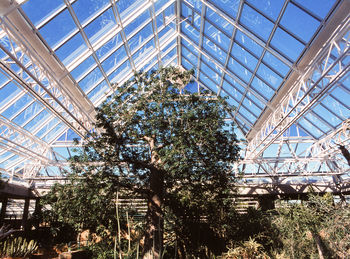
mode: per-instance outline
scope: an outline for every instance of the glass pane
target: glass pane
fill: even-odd
[[[247,83],[248,83],[252,75],[252,73],[246,68],[240,64],[235,60],[232,58],[230,58],[229,61],[228,65],[228,69],[238,76],[240,79]]]
[[[210,39],[223,48],[223,50],[227,51],[229,47],[230,41],[230,40],[226,35],[211,24],[209,22],[205,22],[205,27],[204,32]]]
[[[85,92],[89,91],[102,77],[102,74],[99,68],[97,67],[92,71],[85,77],[84,77],[79,83],[80,88]]]
[[[12,81],[10,82],[0,89],[0,107],[4,106],[7,103],[16,96],[21,93],[21,89],[19,89]]]
[[[276,89],[279,87],[282,81],[282,78],[279,76],[266,66],[264,64],[260,64],[257,74],[273,88]]]
[[[270,52],[266,51],[263,60],[263,62],[272,68],[277,72],[283,76],[285,76],[290,70],[289,66],[288,66],[281,61],[273,55]]]
[[[145,64],[144,65],[140,70],[143,71],[148,71],[150,68],[150,66],[156,65],[154,64],[158,62],[158,57],[156,54],[152,59]]]
[[[157,29],[159,30],[164,24],[163,18],[163,14],[161,14],[163,13],[159,14],[156,18]]]
[[[9,107],[4,111],[0,114],[9,119],[10,119],[21,109],[25,106],[30,102],[33,101],[32,97],[31,97],[27,94],[26,94],[23,96],[15,102]]]
[[[94,102],[100,100],[98,99],[102,97],[110,90],[106,82],[107,81],[102,81],[99,85],[92,90],[88,95],[88,97],[94,104]]]
[[[323,133],[327,132],[331,130],[331,128],[327,125],[319,118],[315,116],[312,112],[308,112],[305,116],[310,122],[320,129]]]
[[[307,120],[303,118],[304,119],[299,120],[298,124],[300,125],[316,138],[319,138],[323,133],[308,121]]]
[[[280,12],[284,2],[284,0],[269,0],[265,1],[257,0],[249,0],[248,2],[255,6],[256,8],[274,20],[276,20]]]
[[[165,23],[168,23],[171,19],[175,17],[175,3],[172,4],[164,10],[163,14],[164,14]]]
[[[311,16],[306,13],[292,3],[289,3],[285,12],[281,20],[280,24],[284,26],[287,30],[299,37],[306,42],[308,42],[311,38],[317,29],[320,23],[315,19]],[[294,18],[297,17],[297,19]]]
[[[318,105],[314,108],[314,112],[320,116],[321,117],[326,119],[328,123],[330,123],[333,127],[337,127],[341,122],[342,124],[342,120],[339,118],[333,113],[327,109],[323,106],[322,105]]]
[[[130,63],[129,60],[126,60],[123,64],[118,67],[113,73],[108,76],[108,80],[109,79],[111,83],[117,83],[121,81],[128,73],[131,69]]]
[[[40,30],[40,32],[43,37],[50,47],[54,48],[55,45],[59,44],[60,41],[66,37],[75,30],[77,30],[77,29],[73,20],[68,10],[65,10],[57,16],[47,24],[43,27]]]
[[[232,24],[230,23],[225,19],[217,14],[216,12],[209,8],[207,8],[206,17],[209,20],[214,24],[217,26],[218,26],[228,35],[232,35],[233,29],[234,28]]]
[[[64,65],[67,65],[78,58],[83,52],[87,50],[87,47],[80,33],[78,33],[72,38],[58,49],[57,49],[55,53],[60,59]]]
[[[164,56],[162,56],[162,63],[165,65],[167,65],[170,60],[173,60],[177,53],[176,52],[176,48],[175,48],[173,49],[169,52],[169,53]]]
[[[254,32],[257,36],[266,41],[268,38],[271,32],[273,27],[273,23],[268,20],[253,9],[247,5],[245,4],[243,8],[243,11],[240,20],[242,24],[247,26],[247,28]]]
[[[118,0],[117,2],[116,0],[116,5],[119,11],[122,21],[124,21],[127,16],[136,10],[144,3],[144,0],[136,0],[132,1],[128,0]]]
[[[127,56],[124,46],[122,46],[110,56],[101,64],[103,69],[107,73],[112,70],[123,61],[124,61]]]
[[[224,64],[226,59],[227,54],[219,47],[215,44],[205,37],[204,36],[203,43],[203,47],[207,53],[209,53],[212,57],[216,59],[222,64]]]
[[[253,93],[253,91],[251,94],[250,90],[250,88],[247,93],[247,97],[253,102],[255,102],[253,103],[260,108],[258,109],[262,109],[261,110],[266,106],[266,102],[264,102],[257,98]]]
[[[155,2],[154,4],[155,12],[158,13],[158,11],[169,1],[167,0],[156,0],[158,1],[153,1]]]
[[[84,30],[88,38],[92,44],[99,40],[100,38],[106,34],[111,33],[112,30],[115,29],[117,24],[114,17],[112,9],[110,8],[102,14],[96,19],[91,23],[84,28]]]
[[[160,31],[158,32],[158,36],[160,43],[161,46],[165,40],[166,41],[169,37],[173,36],[176,32],[175,28],[175,24],[174,23],[170,23],[169,25],[165,27]]]
[[[258,61],[256,58],[243,48],[237,44],[234,44],[232,48],[231,54],[245,66],[254,71]]]
[[[175,39],[174,41],[173,41],[168,44],[166,44],[168,45],[164,47],[164,45],[161,49],[161,53],[162,55],[167,52],[168,52],[168,51],[172,46],[173,48],[176,43]]]
[[[256,92],[267,100],[270,100],[273,95],[274,95],[275,91],[267,85],[262,81],[256,77],[255,77],[252,82],[252,86]]]
[[[235,40],[241,44],[245,48],[249,50],[253,53],[258,57],[260,56],[263,50],[263,48],[258,44],[246,35],[240,31],[238,29],[235,38]]]
[[[216,64],[211,60],[206,57],[206,56],[203,55],[201,56],[203,61],[213,70],[214,70],[215,73],[220,74],[222,73],[222,71],[218,65]]]
[[[43,108],[39,103],[35,102],[33,102],[30,106],[25,108],[26,109],[13,119],[13,122],[21,126],[23,126],[28,120],[32,118],[38,113],[43,110]]]
[[[241,101],[239,100],[241,100],[243,96],[241,92],[239,91],[229,83],[225,80],[224,80],[223,84],[223,88],[226,92],[230,94],[231,98],[232,97],[239,102]]]
[[[188,1],[197,12],[201,13],[202,7],[202,5],[201,0],[188,0]]]
[[[187,57],[185,58],[193,64],[191,65],[196,65],[197,63],[197,61],[198,57],[190,51],[187,50],[187,48],[183,47],[181,53],[182,51],[182,56]]]
[[[149,38],[153,35],[153,32],[152,27],[150,23],[148,23],[143,29],[136,34],[128,41],[129,43],[130,50],[132,51],[137,48],[141,45]]]
[[[141,62],[147,58],[151,53],[151,52],[155,50],[154,38],[153,40],[153,38],[149,41],[143,46],[132,56],[134,61],[136,67],[140,62]]]
[[[150,19],[150,14],[149,9],[146,9],[143,13],[134,20],[124,28],[125,33],[127,36],[127,37],[133,32],[142,24],[146,22],[146,21]]]
[[[278,27],[272,39],[271,44],[273,46],[277,48],[283,54],[287,57],[294,61],[298,58],[304,48],[304,45],[298,41],[293,37],[289,34],[287,33],[283,30],[279,28]]]
[[[240,0],[219,0],[215,1],[211,0],[220,10],[224,12],[228,15],[233,18],[236,18]]]
[[[220,84],[220,75],[215,72],[208,66],[203,62],[202,61],[201,67],[201,71],[202,71],[213,81],[218,85]],[[213,89],[212,86],[211,88]]]
[[[92,67],[96,65],[96,64],[92,56],[89,56],[88,58],[72,71],[71,70],[71,74],[77,82],[78,80],[79,82],[80,77],[87,71],[91,69]]]
[[[181,25],[181,29],[182,33],[184,33],[194,44],[198,45],[199,43],[199,31],[197,30],[192,26],[188,23],[187,22],[183,22]]]
[[[35,128],[39,126],[43,126],[46,122],[45,122],[49,117],[51,114],[46,109],[41,112],[27,124],[23,128],[30,132],[33,132]]]
[[[106,0],[98,0],[100,1],[92,0],[79,0],[75,2],[74,2],[72,6],[75,12],[75,13],[79,20],[81,24],[82,24],[92,16],[97,13],[104,7],[108,5],[110,5],[110,1]]]
[[[245,117],[252,125],[256,120],[257,118],[249,111],[243,106],[240,107],[238,112],[243,116],[241,117]]]
[[[182,56],[181,63],[181,64],[186,70],[195,69],[195,66],[188,61],[188,60],[183,57]]]
[[[30,0],[21,5],[21,7],[32,22],[35,25],[39,24],[39,23],[47,17],[54,13],[58,9],[64,5],[63,1],[59,0],[41,1],[43,0]]]
[[[230,76],[226,75],[225,76],[225,81],[226,79],[228,83],[229,82],[234,88],[238,90],[243,94],[245,92],[247,85],[242,86],[242,85],[237,82],[239,81],[237,81]]]
[[[96,53],[97,57],[101,59],[102,58],[106,55],[112,51],[113,51],[119,47],[123,42],[121,37],[119,33],[115,36],[105,44],[96,51]]]
[[[317,0],[317,4],[316,5],[314,1],[296,0],[295,0],[296,2],[305,7],[310,11],[321,17],[323,19],[327,15],[329,11],[336,1],[334,0]]]
[[[210,75],[206,75],[206,74],[202,72],[204,70],[201,70],[201,72],[199,78],[200,82],[202,82],[206,88],[212,91],[212,92],[216,92],[218,88],[216,83],[211,80],[211,76]]]

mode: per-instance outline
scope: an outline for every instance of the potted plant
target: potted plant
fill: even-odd
[[[27,258],[31,254],[38,248],[37,243],[36,241],[32,240],[28,242],[27,240],[21,237],[16,237],[18,238],[10,238],[0,244],[0,254],[1,258],[6,259],[14,259]]]

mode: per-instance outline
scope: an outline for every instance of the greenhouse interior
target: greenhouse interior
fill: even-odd
[[[350,51],[350,0],[38,0],[0,0],[0,258],[302,258],[350,258]]]

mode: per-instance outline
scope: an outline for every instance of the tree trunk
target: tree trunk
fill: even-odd
[[[312,231],[311,231],[313,239],[314,239],[316,244],[319,256],[320,259],[324,259],[325,257],[325,251],[322,241],[320,237],[317,233],[315,233]]]
[[[150,174],[150,193],[148,197],[147,204],[146,226],[144,247],[143,252],[143,259],[160,259],[161,257],[163,246],[163,240],[164,224],[162,208],[163,203],[164,181],[164,176],[162,172],[158,170],[153,170]]]

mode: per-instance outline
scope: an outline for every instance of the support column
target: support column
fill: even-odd
[[[21,223],[22,229],[24,229],[26,232],[27,228],[27,222],[29,210],[29,206],[30,200],[27,196],[27,198],[25,198],[24,211],[23,209],[22,225]]]
[[[41,219],[41,211],[40,198],[38,198],[40,197],[36,198],[35,208],[33,216],[34,216],[33,219],[32,223],[36,230],[37,229],[39,228],[39,226]]]
[[[0,228],[3,225],[6,213],[6,210],[8,201],[8,197],[3,197],[2,200],[2,205],[0,215]]]

